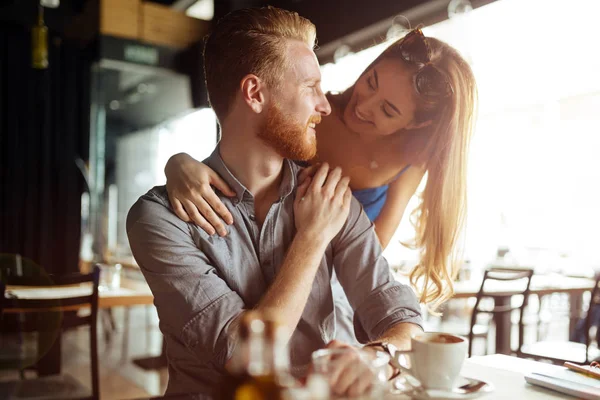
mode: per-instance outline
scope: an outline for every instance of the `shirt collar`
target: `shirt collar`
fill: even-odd
[[[217,144],[217,146],[209,157],[203,161],[208,166],[214,170],[230,187],[235,193],[235,205],[242,201],[245,193],[252,197],[251,192],[235,177],[227,167],[220,154],[220,144]],[[279,189],[279,193],[281,200],[291,194],[296,186],[297,174],[299,167],[290,160],[284,158],[283,169],[283,178]]]

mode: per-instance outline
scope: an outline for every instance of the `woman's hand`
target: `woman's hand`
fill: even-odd
[[[199,162],[187,154],[181,152],[171,157],[165,167],[165,174],[167,178],[167,190],[170,202],[176,215],[184,221],[188,222],[192,221],[203,229],[207,234],[212,235],[218,232],[220,236],[225,236],[227,232],[223,221],[228,224],[233,224],[233,218],[231,214],[213,190],[213,186],[227,196],[235,196],[235,192],[227,185],[217,173],[204,164]]]

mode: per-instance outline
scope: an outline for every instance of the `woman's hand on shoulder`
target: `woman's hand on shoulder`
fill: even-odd
[[[322,163],[317,163],[302,169],[298,174],[298,186],[302,185],[307,178],[313,178],[315,174],[319,168],[321,164]]]
[[[235,193],[215,171],[185,153],[179,153],[169,159],[165,168],[165,174],[167,178],[167,191],[171,205],[176,215],[184,221],[188,222],[192,221],[211,236],[217,231],[221,237],[227,234],[224,223],[233,224],[233,217],[214,191],[213,186],[227,196],[235,196]]]

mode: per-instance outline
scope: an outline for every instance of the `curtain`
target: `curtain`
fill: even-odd
[[[92,57],[89,49],[81,49],[75,44],[64,41],[56,34],[49,33],[49,69],[35,71],[31,66],[31,51],[30,30],[19,25],[3,22],[0,27],[0,252],[5,259],[10,255],[19,254],[26,260],[30,260],[49,273],[59,274],[78,271],[81,216],[81,195],[85,188],[85,179],[75,160],[88,158],[90,69]]]

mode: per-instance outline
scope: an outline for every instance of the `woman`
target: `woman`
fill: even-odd
[[[387,246],[399,224],[408,202],[427,172],[426,184],[415,216],[416,236],[413,245],[420,250],[420,262],[410,274],[411,283],[420,290],[420,300],[435,309],[453,294],[453,278],[457,274],[456,244],[465,219],[466,205],[466,175],[467,153],[473,126],[477,92],[473,74],[467,62],[450,46],[434,38],[426,38],[419,29],[415,29],[389,47],[366,69],[353,86],[340,95],[330,95],[331,115],[323,119],[317,130],[317,156],[310,163],[328,162],[332,167],[339,166],[350,179],[354,196],[361,202],[367,215],[374,223],[376,233],[383,247]],[[232,223],[231,216],[211,189],[211,184],[228,196],[234,194],[215,173],[185,154],[171,157],[165,169],[171,201],[178,216],[186,221],[193,220],[210,233],[224,233],[224,227],[217,214],[228,223]]]

